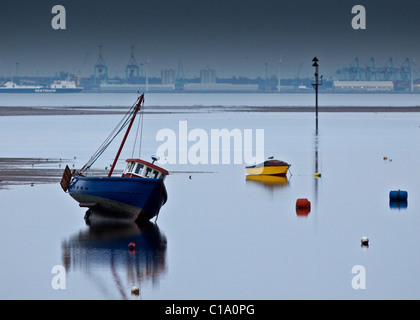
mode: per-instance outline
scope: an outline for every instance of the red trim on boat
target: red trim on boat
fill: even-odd
[[[139,159],[127,159],[126,162],[135,162],[146,165],[163,173],[166,175],[169,175],[169,172],[166,170],[147,161]]]

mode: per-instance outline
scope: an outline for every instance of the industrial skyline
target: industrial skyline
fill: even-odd
[[[177,2],[164,0],[144,2],[131,0],[113,1],[90,0],[85,2],[66,0],[58,2],[50,0],[40,1],[18,0],[4,4],[0,13],[0,74],[4,76],[15,74],[17,61],[21,75],[52,75],[61,70],[76,74],[82,69],[87,52],[89,56],[83,72],[85,76],[93,72],[91,66],[96,62],[99,44],[103,46],[103,57],[111,77],[124,77],[125,68],[130,57],[130,47],[134,45],[136,61],[143,64],[150,61],[148,75],[159,77],[162,69],[176,69],[179,61],[183,62],[185,77],[199,76],[200,70],[207,67],[215,69],[219,77],[226,78],[241,76],[252,78],[265,77],[268,67],[271,74],[276,74],[280,63],[281,78],[295,78],[299,70],[301,77],[312,77],[311,59],[316,55],[320,60],[321,72],[326,76],[332,76],[341,68],[358,57],[366,63],[374,56],[378,64],[384,64],[391,56],[395,63],[401,64],[405,59],[420,60],[420,43],[416,41],[420,23],[416,13],[420,11],[420,2],[413,0],[396,1],[382,0],[372,0],[357,2],[350,0],[322,0],[315,3],[308,0],[287,1],[283,0],[245,0],[213,1],[187,0]],[[66,30],[56,30],[51,27],[52,14],[51,9],[56,3],[66,8]],[[358,3],[366,8],[366,30],[354,30],[351,25],[352,17],[351,9]]]
[[[90,61],[87,53],[80,69],[73,68],[72,70],[57,70],[52,74],[48,74],[40,73],[38,69],[36,74],[27,74],[18,71],[21,66],[20,62],[15,62],[16,68],[10,75],[0,74],[1,78],[13,78],[33,76],[42,77],[57,77],[61,74],[67,74],[82,78],[88,78],[92,77],[105,82],[114,79],[125,79],[127,83],[135,79],[148,77],[153,78],[162,78],[162,83],[174,83],[176,78],[181,77],[187,79],[201,78],[202,83],[207,83],[216,82],[216,79],[242,78],[251,79],[265,79],[269,78],[286,79],[294,79],[309,78],[313,76],[312,74],[302,74],[303,61],[297,66],[296,73],[289,75],[282,74],[281,70],[286,64],[279,61],[277,64],[261,63],[264,72],[254,77],[248,77],[244,74],[228,74],[222,70],[217,70],[209,66],[203,66],[189,75],[185,75],[182,61],[178,62],[177,66],[155,66],[155,70],[159,70],[158,74],[149,72],[151,64],[150,60],[143,62],[137,62],[135,54],[135,47],[131,45],[131,52],[130,57],[123,69],[117,70],[113,73],[114,67],[108,65],[103,57],[102,46],[99,46],[98,57],[91,57]],[[408,57],[401,61],[395,61],[392,56],[384,61],[378,61],[373,57],[361,59],[356,57],[350,62],[344,63],[336,69],[335,73],[324,75],[326,79],[335,80],[358,80],[362,81],[377,80],[391,80],[400,81],[415,79],[419,78],[419,68],[415,60]]]

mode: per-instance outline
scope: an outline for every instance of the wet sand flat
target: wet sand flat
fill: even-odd
[[[59,183],[61,179],[65,166],[67,165],[71,166],[71,161],[66,159],[33,158],[0,158],[0,189],[5,188],[10,185],[31,185],[43,183]],[[88,173],[91,174],[104,174],[105,170],[93,170]]]

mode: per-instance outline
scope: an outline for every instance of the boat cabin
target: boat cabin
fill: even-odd
[[[139,159],[126,159],[127,165],[123,172],[122,177],[133,177],[146,178],[159,179],[163,180],[170,173],[164,169],[149,162]]]

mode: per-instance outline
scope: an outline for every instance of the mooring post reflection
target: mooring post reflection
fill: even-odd
[[[165,236],[160,231],[157,225],[151,222],[139,224],[129,221],[104,220],[96,217],[93,211],[87,221],[88,229],[79,232],[62,243],[62,255],[63,263],[68,273],[73,271],[82,272],[89,276],[94,282],[100,286],[100,290],[105,294],[118,292],[122,299],[127,299],[130,295],[131,288],[136,287],[141,288],[141,284],[147,281],[157,282],[160,276],[166,272],[166,255],[167,241]],[[102,284],[98,284],[99,278],[104,278],[104,284],[107,278],[112,278],[115,287],[111,289]]]
[[[318,133],[316,130],[315,135],[315,141],[314,145],[315,155],[315,188],[314,186],[315,199],[318,200],[318,183],[320,175],[319,170],[319,157],[318,153],[319,141]]]
[[[319,171],[319,150],[318,152],[319,146],[319,139],[318,132],[317,128],[316,128],[314,136],[314,199],[315,197],[314,202],[315,206],[317,205],[318,201],[318,188],[319,180],[321,176],[321,174]],[[299,213],[297,209],[297,215],[301,217],[306,217],[308,216],[310,212],[310,207],[309,210],[300,210],[300,212]]]

